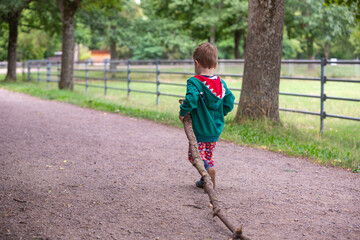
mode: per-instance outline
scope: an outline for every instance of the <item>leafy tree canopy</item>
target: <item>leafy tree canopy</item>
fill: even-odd
[[[358,22],[359,20],[360,22],[360,0],[325,0],[325,4],[328,6],[330,6],[332,4],[341,5],[345,5],[351,8]]]

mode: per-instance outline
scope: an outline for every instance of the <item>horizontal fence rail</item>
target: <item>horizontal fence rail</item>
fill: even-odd
[[[193,72],[185,71],[168,71],[165,66],[174,67],[188,65],[193,66],[193,60],[110,60],[105,60],[102,62],[96,62],[90,61],[76,62],[74,65],[74,71],[85,74],[82,76],[78,75],[74,75],[75,79],[82,81],[82,83],[75,81],[73,85],[84,86],[87,93],[90,88],[103,88],[106,96],[108,89],[127,92],[128,97],[133,92],[156,95],[156,103],[158,106],[160,96],[166,96],[182,98],[185,95],[161,92],[159,86],[162,85],[186,87],[186,84],[176,83],[165,81],[160,81],[160,74],[177,75],[183,75],[187,78],[195,74]],[[320,112],[315,112],[298,109],[279,108],[280,111],[320,116],[320,131],[324,132],[324,121],[327,117],[347,120],[360,121],[360,118],[326,113],[324,105],[326,100],[344,101],[353,102],[360,102],[360,98],[353,98],[333,96],[329,96],[325,94],[325,86],[327,82],[356,83],[360,83],[360,80],[336,78],[326,78],[325,70],[327,65],[344,64],[355,64],[360,65],[360,60],[341,60],[333,61],[323,59],[319,60],[282,60],[281,64],[308,64],[314,66],[320,66],[320,77],[305,77],[281,76],[280,79],[284,80],[307,81],[317,81],[320,85],[320,91],[319,95],[279,92],[279,95],[297,97],[319,99],[320,108]],[[59,82],[60,78],[60,70],[61,65],[59,61],[35,60],[29,60],[26,65],[22,63],[23,73],[27,67],[27,81],[32,81],[35,74],[37,83],[46,82],[48,86],[52,82]],[[157,87],[153,91],[141,90],[132,88],[132,83],[153,84]],[[227,64],[244,64],[244,60],[224,60],[220,59],[218,63],[220,71]],[[229,77],[242,78],[244,74],[226,73],[226,71],[218,74],[223,77]],[[126,87],[118,87],[108,86],[108,81],[115,82],[122,82],[126,83]],[[144,79],[135,79],[131,76],[134,74],[150,74],[154,77],[144,77]],[[101,81],[104,85],[102,86],[91,84],[90,81]],[[89,73],[103,73],[101,77],[89,76]],[[230,91],[241,92],[241,88],[233,88],[229,87]],[[111,76],[114,74],[124,74],[122,78]],[[150,70],[141,69],[149,66]],[[155,80],[150,82],[149,78]]]

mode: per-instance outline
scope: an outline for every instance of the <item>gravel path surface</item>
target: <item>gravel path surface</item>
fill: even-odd
[[[83,108],[58,102],[41,100],[33,97],[0,89],[0,239],[229,239],[230,233],[218,219],[212,217],[207,195],[202,190],[195,187],[194,183],[199,177],[196,171],[187,160],[187,140],[183,130],[148,121]],[[262,150],[239,146],[228,142],[219,142],[215,151],[217,174],[217,190],[227,216],[236,225],[242,225],[246,235],[254,239],[360,239],[360,176],[341,169],[330,168],[314,164],[305,159],[295,158]]]

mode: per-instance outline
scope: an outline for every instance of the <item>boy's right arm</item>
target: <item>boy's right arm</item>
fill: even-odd
[[[197,108],[197,103],[200,95],[199,92],[196,87],[192,83],[188,82],[187,85],[187,90],[185,98],[180,106],[180,110],[179,115],[183,117],[184,117],[194,109]]]

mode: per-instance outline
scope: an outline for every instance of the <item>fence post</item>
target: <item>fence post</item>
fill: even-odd
[[[40,82],[40,72],[39,74],[40,68],[40,63],[38,63],[37,66],[37,84],[41,83]]]
[[[57,65],[57,81],[59,84],[60,80],[60,63],[58,60]]]
[[[86,92],[88,95],[88,60],[86,60],[85,63],[85,84]]]
[[[27,61],[28,75],[28,80],[30,83],[32,79],[31,78],[31,61],[29,60]]]
[[[159,78],[160,73],[159,68],[159,59],[157,59],[156,62],[156,95],[157,93],[156,105],[159,105],[159,98],[160,94],[159,87],[160,83]]]
[[[219,65],[220,73],[224,73],[225,71],[225,66],[224,62],[220,62]]]
[[[49,87],[49,83],[51,79],[51,63],[49,60],[47,63],[47,87]]]
[[[107,93],[107,65],[108,59],[105,59],[104,62],[104,94],[106,97]]]
[[[326,63],[327,65],[327,60],[324,58],[322,58],[321,61],[321,93],[320,97],[321,101],[320,112],[320,132],[323,133],[324,131],[324,120],[326,117],[326,113],[324,110],[324,103],[326,100],[326,95],[324,92],[324,86],[326,82],[325,69]]]
[[[22,65],[22,81],[25,81],[25,63],[23,60]]]
[[[128,60],[127,63],[127,87],[128,99],[130,96],[130,90],[131,92],[130,85],[130,80],[131,82],[130,77],[130,60]]]

